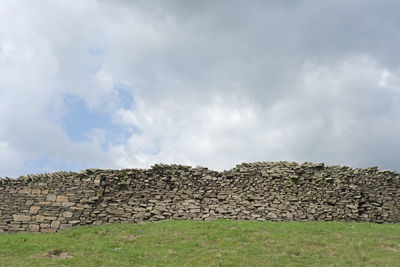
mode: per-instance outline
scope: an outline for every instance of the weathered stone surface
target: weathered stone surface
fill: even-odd
[[[108,211],[107,209],[108,213],[115,215],[123,215],[124,213],[125,212],[121,209],[108,209]]]
[[[51,228],[56,229],[58,229],[60,225],[60,221],[52,221],[51,226]]]
[[[58,197],[57,195],[56,202],[60,202],[64,203],[68,202],[68,197],[67,196],[63,196],[59,195]]]
[[[333,221],[364,221],[382,223],[391,223],[400,222],[400,174],[386,170],[380,171],[376,168],[354,169],[347,167],[308,163],[300,164],[292,162],[256,162],[241,164],[230,170],[218,172],[201,167],[194,168],[187,166],[157,164],[150,169],[103,170],[99,169],[85,170],[79,173],[69,172],[58,172],[50,174],[32,175],[17,179],[0,179],[0,229],[4,231],[36,231],[53,232],[76,225],[99,224],[114,222],[140,222],[148,220],[153,221],[168,219],[195,219],[208,220],[220,218],[283,221]]]
[[[41,190],[39,189],[32,189],[31,192],[32,195],[39,195],[41,192]]]
[[[60,230],[67,229],[72,227],[72,224],[61,224],[60,226]]]
[[[41,231],[39,232],[50,233],[54,233],[58,230],[57,229],[49,228],[44,228],[39,230]]]
[[[65,211],[64,213],[63,211],[63,217],[66,218],[71,218],[73,215],[73,213],[69,211]]]
[[[47,195],[46,201],[52,202],[50,201],[56,201],[57,196],[52,194],[48,194],[50,195]]]
[[[29,226],[29,230],[32,232],[38,232],[40,228],[39,225],[32,224],[30,225]]]
[[[17,222],[19,221],[23,222],[27,222],[31,220],[31,217],[28,215],[13,215],[13,220]]]
[[[37,214],[40,209],[41,208],[37,206],[33,206],[30,208],[30,212],[28,213],[33,214]]]
[[[40,226],[40,231],[43,231],[43,229],[46,229],[51,227],[52,226],[48,223],[42,223],[38,226]]]
[[[39,215],[37,215],[36,218],[36,222],[43,222],[45,220],[45,216]]]
[[[20,222],[16,223],[17,222],[13,222],[8,224],[11,228],[17,228],[21,227],[21,223]]]

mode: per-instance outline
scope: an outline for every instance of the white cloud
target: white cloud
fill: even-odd
[[[397,151],[375,151],[378,146],[386,146],[386,140],[393,140],[393,133],[400,134],[400,125],[395,121],[400,114],[400,110],[394,101],[399,96],[388,87],[382,87],[381,79],[386,70],[366,56],[355,56],[335,65],[320,65],[311,61],[306,62],[292,83],[292,90],[283,97],[278,99],[271,105],[263,106],[263,100],[254,99],[250,93],[239,99],[225,95],[214,95],[205,100],[201,97],[202,91],[191,91],[192,97],[183,98],[175,95],[158,99],[137,99],[137,110],[120,113],[125,123],[131,123],[142,129],[142,133],[133,135],[129,142],[118,148],[123,152],[118,158],[130,157],[138,151],[145,151],[138,160],[122,160],[121,167],[138,165],[147,167],[154,162],[184,163],[193,165],[202,164],[217,169],[230,168],[235,163],[243,161],[268,160],[324,161],[331,164],[352,164],[358,166],[366,166],[384,162],[376,160],[390,153],[394,156]],[[156,140],[160,149],[159,153],[151,155]],[[395,168],[395,160],[385,163]]]
[[[23,154],[17,151],[8,145],[8,143],[4,142],[0,142],[0,169],[4,174],[4,176],[8,175],[10,176],[14,176],[15,172],[15,170],[24,168],[23,162],[24,156]]]
[[[351,165],[378,165],[385,168],[399,169],[397,161],[400,142],[397,137],[400,131],[399,119],[400,70],[398,48],[400,21],[396,13],[398,1],[387,1],[387,6],[378,8],[374,1],[336,1],[328,4],[309,1],[288,3],[257,1],[251,4],[238,1],[221,2],[209,1],[181,3],[177,1],[5,1],[0,8],[0,141],[2,148],[0,158],[6,161],[0,168],[0,175],[17,175],[30,171],[23,168],[24,161],[46,157],[51,160],[92,167],[147,167],[155,162],[181,163],[195,165],[200,164],[216,169],[229,168],[242,161],[273,160],[321,161]],[[106,136],[116,129],[91,129],[87,142],[75,143],[69,139],[60,122],[67,111],[64,101],[65,95],[74,95],[84,100],[90,111],[101,111],[110,116],[115,125],[129,134],[125,140],[109,141]],[[134,96],[134,105],[131,110],[119,104],[115,84],[121,84]],[[54,168],[49,164],[42,171]]]

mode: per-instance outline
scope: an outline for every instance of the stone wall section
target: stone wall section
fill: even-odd
[[[135,169],[113,170],[90,169],[79,172],[59,172],[47,174],[22,176],[17,179],[0,179],[0,232],[52,232],[78,225],[95,225],[114,222],[130,222],[153,221],[168,219],[185,219],[210,220],[219,218],[248,220],[289,221],[338,221],[392,223],[400,223],[400,175],[395,172],[374,168],[360,169],[338,166],[327,167],[321,164],[286,162],[258,162],[254,163],[243,163],[228,171],[219,172],[200,167],[193,168],[189,166],[156,164],[149,169]]]

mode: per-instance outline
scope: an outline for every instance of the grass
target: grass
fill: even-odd
[[[89,226],[72,228],[55,234],[34,233],[12,234],[0,234],[0,266],[400,266],[400,224],[382,224],[331,222],[288,222],[282,223],[270,222],[217,220],[215,221],[164,221],[156,223],[136,224],[111,224],[99,226]]]

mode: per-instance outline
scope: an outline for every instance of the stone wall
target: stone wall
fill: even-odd
[[[17,179],[0,179],[0,232],[38,231],[43,232],[54,232],[77,225],[100,224],[112,222],[127,222],[156,221],[166,219],[188,219],[209,220],[219,218],[250,220],[291,221],[346,221],[388,223],[400,222],[400,174],[390,171],[380,171],[376,168],[359,169],[337,166],[326,167],[322,164],[283,162],[258,162],[238,165],[231,170],[219,172],[200,167],[193,168],[189,166],[157,164],[149,169],[135,169],[113,170],[89,169],[79,173],[71,172],[59,172],[48,174],[21,176]]]

